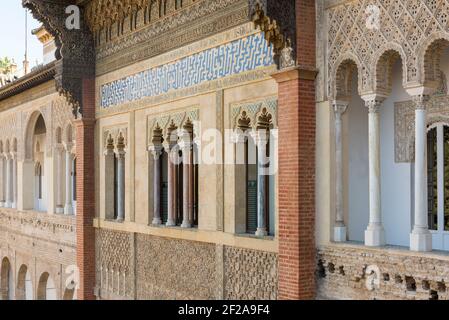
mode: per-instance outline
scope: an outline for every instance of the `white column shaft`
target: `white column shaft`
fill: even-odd
[[[380,102],[376,100],[371,100],[366,102],[369,110],[369,168],[369,224],[365,232],[365,245],[370,246],[380,246],[385,245],[385,232],[383,226],[381,212],[381,194],[380,161],[380,129],[379,120],[380,116],[379,112],[380,106]]]
[[[428,206],[427,165],[427,114],[424,102],[426,101],[418,100],[418,106],[415,112],[415,172],[414,191],[415,204],[414,227],[410,237],[410,249],[414,251],[432,251],[432,237],[428,228]]]

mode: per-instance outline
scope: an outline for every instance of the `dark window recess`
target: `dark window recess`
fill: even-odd
[[[247,182],[247,232],[250,233],[255,233],[257,229],[257,182],[256,180],[252,180]]]
[[[434,230],[438,230],[438,188],[437,177],[438,173],[437,168],[437,130],[438,129],[434,128],[429,131],[427,136],[428,152],[428,217],[429,229]]]

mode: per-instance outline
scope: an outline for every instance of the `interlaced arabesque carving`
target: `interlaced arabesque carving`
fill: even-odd
[[[120,140],[123,142],[125,150],[128,144],[128,130],[127,126],[116,126],[114,127],[109,127],[104,129],[103,132],[103,148],[106,150],[111,141],[113,145],[116,150],[118,148],[118,144]]]
[[[278,101],[276,97],[265,98],[265,99],[252,102],[248,102],[232,106],[232,117],[231,122],[233,125],[233,129],[238,127],[242,129],[247,125],[247,129],[257,130],[256,129],[259,121],[259,117],[265,113],[269,114],[271,117],[271,123],[272,127],[277,128],[277,109]]]
[[[259,299],[274,300],[277,298],[278,276],[278,261],[277,254],[266,252],[233,247],[225,247],[224,252],[224,299],[235,300],[246,300]]]
[[[153,135],[156,128],[159,127],[162,131],[162,137],[166,138],[169,134],[169,130],[170,126],[177,128],[182,128],[188,120],[189,121],[194,122],[199,120],[199,109],[192,109],[187,111],[164,115],[152,119],[148,121],[148,132],[149,134],[148,139],[149,145],[152,145]],[[195,126],[194,130],[198,129]]]
[[[96,239],[98,252],[97,265],[97,269],[100,273],[100,285],[103,290],[122,296],[131,296],[134,289],[132,282],[134,275],[133,270],[133,261],[132,251],[134,250],[132,246],[132,234],[122,232],[112,231],[102,229],[98,231]]]
[[[389,93],[388,68],[399,55],[403,62],[404,83],[407,87],[422,84],[426,81],[438,81],[439,54],[447,41],[437,41],[441,39],[449,39],[449,0],[360,0],[350,1],[342,5],[335,7],[327,11],[328,27],[328,60],[329,94],[331,98],[338,98],[347,94],[348,87],[344,85],[350,81],[341,81],[346,71],[343,64],[349,60],[354,62],[357,66],[359,78],[359,90],[361,94],[374,92]],[[387,86],[381,88],[382,83]]]
[[[413,101],[395,102],[395,161],[399,163],[406,162],[414,162],[415,132],[415,105]],[[449,124],[449,96],[445,94],[432,96],[427,105],[427,124],[430,125],[440,122]]]

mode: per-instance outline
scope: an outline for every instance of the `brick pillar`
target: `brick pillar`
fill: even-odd
[[[93,219],[95,215],[95,176],[94,145],[95,115],[95,79],[85,79],[83,82],[83,117],[75,121],[76,139],[76,165],[77,175],[76,179],[77,197],[76,223],[77,253],[77,265],[79,269],[79,278],[78,300],[91,300],[95,299],[94,293],[95,279],[95,233],[93,225]]]
[[[315,271],[315,139],[316,124],[315,103],[315,0],[296,0],[298,47],[298,67],[283,70],[273,75],[279,84],[278,91],[279,98],[278,113],[279,139],[279,290],[278,295],[279,299],[314,299],[316,294]]]

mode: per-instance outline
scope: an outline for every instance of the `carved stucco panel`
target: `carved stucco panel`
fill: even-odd
[[[395,112],[394,110],[395,117],[394,121],[395,125],[395,162],[402,163],[414,162],[415,121],[415,109],[413,101],[395,102]],[[449,95],[437,95],[432,97],[428,105],[427,122],[428,126],[434,123],[441,122],[449,124]]]
[[[445,0],[360,0],[358,1],[349,1],[328,9],[326,17],[328,25],[327,30],[327,58],[329,83],[328,94],[332,97],[336,95],[336,73],[340,63],[349,58],[353,60],[358,65],[359,87],[359,93],[368,93],[374,91],[376,81],[375,74],[376,62],[383,53],[391,49],[398,50],[405,66],[403,79],[405,84],[422,83],[424,76],[424,55],[430,43],[440,38],[449,38],[448,28],[449,18],[449,2]],[[370,6],[374,6],[378,9],[379,27],[368,27],[367,21],[373,13],[366,9]]]

